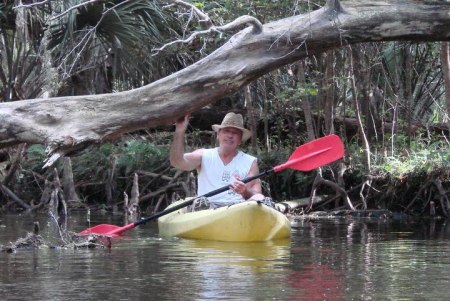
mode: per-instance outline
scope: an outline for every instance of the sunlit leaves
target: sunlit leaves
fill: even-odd
[[[425,140],[420,141],[416,141],[407,148],[406,146],[393,156],[380,157],[383,161],[376,165],[375,166],[375,172],[384,173],[388,173],[393,176],[400,177],[406,174],[418,172],[425,172],[430,173],[437,169],[446,168],[450,168],[450,153],[448,149],[449,147],[445,141],[441,141],[429,142]]]

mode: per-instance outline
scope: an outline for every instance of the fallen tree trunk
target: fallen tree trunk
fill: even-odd
[[[265,24],[261,30],[256,27],[244,29],[233,36],[228,42],[200,61],[180,71],[146,86],[129,91],[109,94],[38,99],[5,103],[0,104],[0,148],[25,142],[31,144],[44,144],[48,146],[47,150],[48,156],[46,167],[62,156],[69,155],[92,144],[97,144],[118,138],[125,133],[145,128],[167,125],[187,113],[193,112],[225,95],[235,92],[262,75],[279,67],[306,57],[350,44],[373,41],[407,40],[418,41],[435,41],[450,40],[450,3],[446,1],[360,1],[356,0],[348,1],[329,0],[326,6],[316,11],[303,15],[296,16]]]

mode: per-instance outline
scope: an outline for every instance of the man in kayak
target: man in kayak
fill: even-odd
[[[212,207],[216,207],[229,205],[247,200],[268,201],[262,193],[261,182],[257,179],[245,184],[241,180],[247,177],[259,174],[258,159],[239,150],[240,144],[251,137],[251,132],[243,127],[243,118],[241,114],[236,114],[231,112],[226,115],[220,125],[212,125],[212,128],[217,134],[218,147],[208,149],[206,148],[198,149],[191,152],[185,152],[184,142],[185,140],[185,134],[189,121],[189,115],[177,120],[174,136],[170,151],[170,159],[171,165],[181,170],[190,171],[196,169],[198,173],[198,189],[197,194],[202,195],[219,188],[229,185],[230,189],[222,193],[209,197],[208,200]],[[201,200],[202,203],[207,200]]]

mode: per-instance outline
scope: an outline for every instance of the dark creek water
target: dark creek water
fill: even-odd
[[[173,238],[159,238],[156,223],[151,223],[127,232],[127,237],[114,239],[111,248],[81,249],[48,249],[18,250],[14,253],[0,253],[0,300],[276,300],[448,300],[450,277],[450,225],[442,221],[408,222],[335,219],[331,220],[300,221],[296,223],[290,240],[255,243],[231,243],[207,241],[197,241]],[[39,220],[44,236],[48,221],[46,216],[9,215],[0,217],[0,245],[4,246],[26,235],[32,228],[33,221]],[[69,223],[69,229],[79,231],[89,227],[84,214],[70,216],[74,226]],[[91,226],[102,222],[123,225],[122,219],[103,216],[91,216]]]

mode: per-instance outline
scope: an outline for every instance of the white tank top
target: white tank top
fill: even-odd
[[[252,165],[256,158],[241,151],[240,150],[231,162],[226,165],[223,162],[220,158],[218,152],[218,148],[211,149],[203,149],[202,160],[198,177],[198,197],[219,188],[229,185],[238,177],[243,180],[248,174]],[[231,189],[224,192],[208,198],[212,203],[236,203],[244,200],[241,195],[234,192]]]

